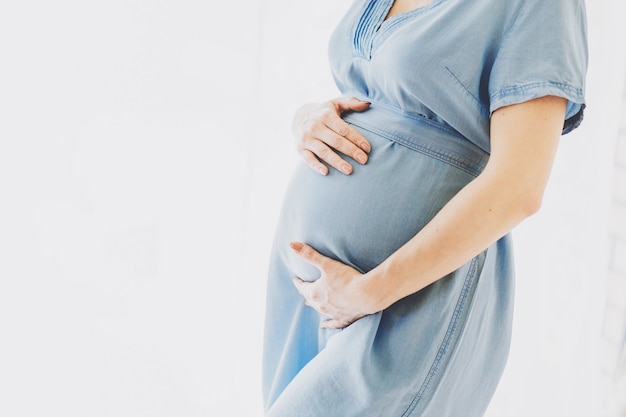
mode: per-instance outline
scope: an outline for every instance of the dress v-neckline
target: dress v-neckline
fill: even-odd
[[[394,4],[395,0],[366,0],[365,5],[360,16],[356,23],[353,34],[353,42],[355,53],[365,59],[370,60],[375,49],[400,25],[411,18],[433,8],[437,5],[446,0],[432,0],[428,3],[413,9],[398,13],[388,16],[389,12]]]
[[[419,9],[421,9],[428,6],[433,3],[434,0],[431,0],[423,4],[412,9],[407,10],[395,13],[394,14],[390,16],[389,14],[393,8],[397,0],[391,0],[389,1],[388,2],[388,6],[387,11],[384,16],[381,24],[384,23],[389,20],[394,18],[395,16],[399,16],[404,14],[407,13],[411,13]]]

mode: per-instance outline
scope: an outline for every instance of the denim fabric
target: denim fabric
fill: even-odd
[[[419,231],[456,193],[481,172],[488,158],[484,151],[455,133],[423,119],[405,115],[374,101],[368,111],[348,115],[344,118],[366,136],[373,146],[366,166],[355,166],[353,174],[348,176],[332,171],[325,178],[303,165],[298,168],[287,191],[271,258],[267,299],[264,369],[265,397],[269,416],[365,417],[370,416],[479,416],[484,412],[504,366],[508,352],[513,299],[513,273],[509,238],[504,238],[460,269],[423,290],[396,303],[387,310],[360,320],[341,331],[318,329],[323,317],[305,305],[290,280],[295,275],[310,281],[318,278],[320,272],[291,252],[287,244],[293,240],[308,242],[323,253],[365,272],[376,266]]]
[[[288,245],[292,240],[308,243],[324,254],[365,272],[375,267],[417,233],[461,189],[481,173],[489,157],[489,116],[496,108],[548,94],[563,96],[570,100],[564,131],[573,129],[582,117],[586,52],[583,4],[578,0],[462,0],[434,0],[430,5],[383,20],[391,6],[392,0],[357,0],[333,35],[330,48],[333,73],[341,92],[372,101],[366,112],[345,114],[344,119],[367,137],[373,146],[367,165],[353,164],[354,172],[349,177],[332,170],[322,177],[303,164],[298,167],[286,192],[270,260],[268,283],[263,373],[264,398],[268,417],[459,417],[483,416],[506,363],[510,341],[514,291],[511,238],[507,235],[458,270],[379,313],[364,317],[343,330],[325,330],[318,328],[325,317],[306,306],[290,280],[294,275],[312,281],[319,277],[319,271],[292,253]]]
[[[561,96],[569,100],[564,132],[569,132],[579,124],[584,106],[585,77],[587,66],[586,20],[583,0],[435,0],[429,5],[383,20],[392,4],[392,0],[357,0],[336,29],[330,41],[330,63],[336,82],[342,93],[389,104],[406,112],[437,121],[450,127],[489,153],[489,119],[492,112],[501,107],[548,95]]]

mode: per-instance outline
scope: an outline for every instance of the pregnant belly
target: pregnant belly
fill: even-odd
[[[413,236],[464,186],[476,176],[429,152],[418,151],[359,127],[354,126],[373,144],[367,165],[361,166],[353,162],[354,170],[352,175],[347,176],[331,169],[328,176],[321,176],[303,164],[297,168],[286,193],[274,247],[284,249],[292,241],[301,241],[309,244],[322,253],[365,272],[376,266]],[[314,280],[320,275],[318,270],[285,250],[285,260],[293,274],[308,280]]]

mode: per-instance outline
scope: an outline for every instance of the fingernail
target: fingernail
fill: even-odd
[[[345,174],[349,174],[351,173],[351,169],[349,165],[342,165],[341,167],[341,171]]]
[[[366,163],[367,159],[365,155],[363,154],[357,154],[357,159],[359,163],[364,164]]]
[[[318,171],[321,175],[326,175],[326,170],[323,168],[319,168]]]
[[[298,252],[302,250],[303,246],[303,244],[299,242],[292,242],[291,241],[290,246],[294,251]]]
[[[370,145],[364,142],[359,145],[361,149],[365,151],[365,152],[369,152],[370,150]]]

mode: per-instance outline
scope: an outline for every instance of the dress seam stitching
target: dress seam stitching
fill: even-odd
[[[415,409],[423,397],[431,382],[437,374],[440,369],[440,365],[449,352],[449,348],[452,342],[453,336],[457,333],[458,325],[472,286],[474,277],[478,268],[478,256],[472,259],[471,263],[451,320],[445,335],[431,367],[421,387],[405,412],[400,417],[408,417]]]
[[[405,139],[397,133],[393,133],[381,128],[377,128],[363,121],[359,121],[354,123],[365,129],[384,136],[394,142],[413,150],[424,154],[449,164],[470,174],[473,176],[479,175],[483,167],[479,165],[478,169],[474,167],[478,164],[467,161],[460,157],[447,152],[439,151],[423,145],[418,145]]]

